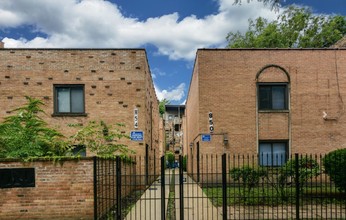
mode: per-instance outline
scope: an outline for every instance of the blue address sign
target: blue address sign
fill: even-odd
[[[131,131],[130,136],[131,140],[134,141],[143,141],[144,139],[144,132],[142,131]]]
[[[202,142],[210,142],[211,140],[211,135],[209,134],[202,134]]]

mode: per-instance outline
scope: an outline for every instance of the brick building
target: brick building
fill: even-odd
[[[1,48],[0,53],[0,120],[7,116],[12,115],[10,111],[26,103],[25,95],[41,99],[45,102],[44,110],[46,114],[43,119],[52,127],[56,128],[68,137],[75,131],[68,124],[85,124],[91,120],[102,120],[111,125],[124,122],[125,126],[121,132],[129,135],[132,130],[143,131],[143,140],[134,141],[122,139],[123,144],[128,145],[130,149],[135,150],[137,156],[158,157],[161,150],[159,144],[159,120],[158,103],[153,84],[145,50],[141,49],[15,49]],[[134,115],[138,116],[138,126],[135,125]],[[155,165],[150,163],[148,169],[152,170]],[[86,156],[91,156],[88,151]]]
[[[166,105],[165,108],[164,120],[165,122],[165,130],[166,146],[166,150],[168,150],[174,152],[177,160],[182,153],[183,147],[183,125],[182,127],[183,118],[185,114],[185,105]]]
[[[188,169],[196,171],[195,161],[200,155],[209,153],[254,154],[265,155],[258,162],[262,165],[280,165],[287,159],[286,155],[295,153],[312,154],[324,154],[334,149],[346,147],[346,120],[344,99],[346,99],[346,49],[200,49],[197,53],[186,105],[185,153],[194,158],[189,161]]]

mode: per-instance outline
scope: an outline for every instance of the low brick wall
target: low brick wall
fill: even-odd
[[[92,158],[85,158],[78,160],[66,160],[58,162],[40,160],[32,162],[27,162],[0,160],[0,168],[35,168],[35,187],[23,188],[0,188],[0,219],[93,219],[93,209],[94,205],[93,194],[93,162]]]

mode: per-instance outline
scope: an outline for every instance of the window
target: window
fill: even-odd
[[[258,101],[259,105],[259,110],[284,110],[288,109],[287,100],[287,85],[285,84],[278,84],[272,85],[260,84],[259,87]]]
[[[0,169],[0,188],[8,188],[27,187],[35,187],[35,169],[33,168],[13,168],[9,169]]]
[[[82,145],[76,145],[72,150],[72,154],[75,156],[87,157],[86,156],[86,147]]]
[[[259,149],[260,165],[265,166],[279,166],[283,165],[286,161],[287,156],[286,152],[287,146],[287,142],[260,142],[259,147]]]
[[[55,102],[54,113],[59,115],[68,115],[70,114],[74,115],[79,114],[83,114],[85,113],[84,106],[84,85],[54,85],[55,98]]]
[[[180,124],[175,124],[174,126],[174,130],[178,132],[179,130],[180,132]]]

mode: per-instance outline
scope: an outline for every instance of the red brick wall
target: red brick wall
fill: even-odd
[[[212,50],[204,49],[198,51],[187,102],[187,130],[186,137],[189,143],[194,142],[193,154],[196,154],[196,142],[200,141],[201,153],[209,153],[254,154],[258,153],[258,141],[263,140],[289,140],[289,153],[316,154],[324,154],[334,149],[346,147],[346,119],[345,115],[346,85],[346,50],[342,49],[253,49],[228,49]],[[269,65],[276,65],[286,70],[290,78],[289,89],[289,111],[271,113],[257,111],[257,82],[287,82],[287,78],[282,70],[275,68],[265,69],[258,79],[256,77],[260,70]],[[208,111],[213,111],[213,119],[215,131],[211,142],[201,142],[200,138],[195,136],[201,133],[208,133]],[[222,136],[223,132],[228,134],[228,144],[224,145]],[[327,113],[327,119],[323,119],[323,112]]]
[[[201,128],[199,126],[200,110],[199,106],[200,102],[199,103],[200,97],[199,92],[199,68],[198,55],[195,62],[194,69],[192,77],[190,84],[189,91],[186,104],[185,114],[186,118],[184,128],[185,151],[187,156],[188,154],[191,159],[192,155],[196,153],[192,151],[195,146],[190,146],[191,144],[195,145],[196,143],[195,138],[198,137]],[[187,169],[190,173],[193,170],[194,173],[196,170],[196,166],[193,165],[192,159],[187,161]]]
[[[68,124],[86,124],[91,120],[104,120],[109,126],[118,123],[124,123],[126,127],[122,127],[121,131],[129,135],[131,130],[134,130],[134,108],[139,110],[139,130],[144,131],[145,140],[141,142],[130,141],[125,139],[121,140],[139,155],[144,156],[146,143],[154,149],[155,153],[159,153],[158,144],[159,117],[158,104],[145,51],[141,49],[10,49],[6,48],[0,50],[0,122],[5,117],[11,115],[10,111],[23,105],[26,101],[24,96],[31,96],[43,100],[45,104],[44,109],[47,115],[42,115],[43,119],[52,127],[56,128],[68,137],[75,132],[74,128],[68,127]],[[53,84],[83,84],[85,89],[85,117],[52,117],[54,103]],[[152,149],[149,153],[153,156],[154,152]]]
[[[93,159],[82,159],[78,161],[64,161],[55,163],[51,161],[39,161],[23,163],[21,162],[0,162],[0,168],[35,168],[35,178],[36,182],[35,187],[25,188],[6,188],[0,189],[0,219],[93,219]]]

